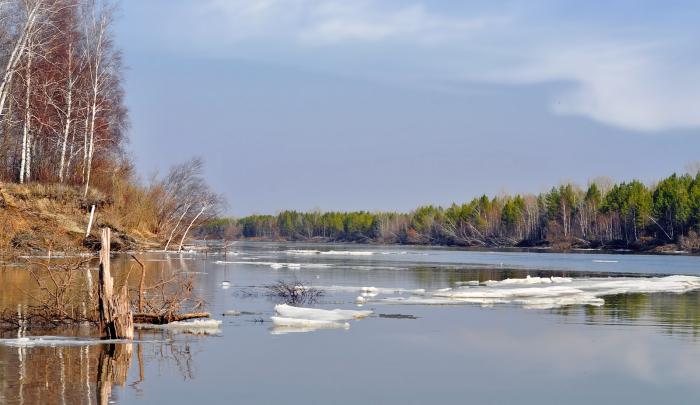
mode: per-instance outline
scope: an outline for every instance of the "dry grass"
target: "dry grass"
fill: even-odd
[[[116,196],[109,197],[96,190],[91,190],[85,198],[81,188],[57,184],[30,184],[26,185],[0,183],[0,251],[6,255],[11,252],[25,252],[50,251],[57,246],[64,246],[93,248],[98,247],[97,230],[102,227],[109,227],[113,229],[113,241],[115,250],[131,248],[147,245],[156,238],[148,219],[153,217],[153,209],[147,201],[148,197],[145,191],[137,186],[125,185]],[[97,208],[91,235],[85,238],[90,208],[93,204]]]

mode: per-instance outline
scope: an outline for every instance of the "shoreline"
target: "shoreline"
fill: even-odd
[[[439,244],[395,243],[390,243],[374,241],[354,241],[307,239],[253,238],[239,238],[237,239],[214,239],[210,240],[198,239],[199,243],[210,243],[217,242],[223,245],[239,242],[282,243],[293,243],[317,245],[363,245],[397,247],[402,246],[415,248],[446,249],[461,251],[490,252],[513,252],[575,254],[627,254],[657,256],[700,256],[700,251],[673,250],[669,247],[676,245],[662,245],[669,248],[668,250],[621,248],[573,248],[565,249],[549,246],[467,246]]]

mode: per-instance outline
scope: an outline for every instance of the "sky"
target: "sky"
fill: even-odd
[[[285,209],[310,210],[410,210],[422,204],[450,205],[484,194],[540,192],[567,181],[583,185],[602,175],[622,182],[635,178],[650,183],[700,159],[700,9],[700,1],[631,1],[523,0],[506,1],[386,0],[123,0],[115,29],[116,41],[124,56],[126,103],[130,111],[129,149],[144,180],[194,156],[203,157],[210,186],[226,197],[228,215],[275,213]]]

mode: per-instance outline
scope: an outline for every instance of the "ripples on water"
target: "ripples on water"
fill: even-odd
[[[700,276],[700,257],[502,252],[469,252],[447,249],[337,245],[238,243],[224,256],[149,254],[146,263],[149,273],[187,271],[197,278],[197,289],[216,319],[223,321],[213,333],[191,334],[189,329],[137,330],[134,343],[96,342],[89,330],[13,331],[2,333],[0,344],[0,404],[56,403],[182,403],[281,402],[304,403],[464,403],[589,403],[593,402],[696,403],[700,398],[700,291],[606,295],[595,305],[568,305],[527,309],[517,298],[452,305],[402,305],[382,300],[389,298],[444,299],[453,292],[495,292],[502,295],[505,284],[484,285],[484,281],[542,277],[543,287],[568,285],[556,277],[570,278],[577,287],[583,277],[664,277],[675,274]],[[275,303],[265,296],[263,287],[279,280],[296,281],[325,288],[325,295],[315,308],[369,310],[374,313],[365,319],[348,319],[348,328],[317,329],[304,324],[295,329],[274,327],[270,321]],[[13,308],[27,300],[19,291],[31,288],[31,281],[20,267],[6,267],[0,274],[3,291],[0,302],[3,308]],[[443,291],[442,297],[427,296],[418,291]],[[119,257],[112,266],[125,268],[127,258]],[[368,301],[361,309],[354,304],[359,295]],[[26,338],[32,334],[61,336],[57,338]]]

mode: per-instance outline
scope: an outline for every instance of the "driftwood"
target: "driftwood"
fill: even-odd
[[[99,325],[102,333],[102,337],[108,339],[133,339],[134,333],[133,320],[133,316],[129,306],[128,297],[128,291],[126,283],[115,296],[114,294],[113,279],[111,275],[110,264],[110,238],[111,234],[109,228],[102,228],[99,273],[98,296],[98,303]]]
[[[194,312],[196,313],[174,314],[166,315],[168,314],[142,313],[135,313],[133,316],[134,322],[138,323],[159,324],[166,324],[171,322],[180,321],[199,318],[209,318],[210,314],[206,312]]]

